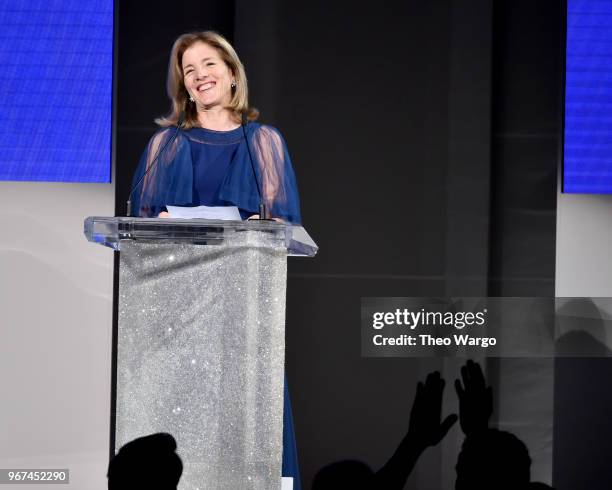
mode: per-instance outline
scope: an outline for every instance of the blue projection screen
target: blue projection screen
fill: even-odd
[[[612,0],[567,0],[566,66],[564,156],[564,170],[563,191],[571,193],[612,194]]]
[[[111,168],[112,83],[113,47],[113,0],[44,0],[14,1],[0,0],[0,180],[21,181],[110,182]]]

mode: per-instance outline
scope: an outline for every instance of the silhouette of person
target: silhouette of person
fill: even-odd
[[[336,462],[321,469],[316,475],[313,483],[312,490],[335,490],[341,488],[345,488],[353,490],[399,490],[403,489],[407,479],[421,454],[429,447],[437,445],[456,422],[458,418],[456,414],[451,414],[441,421],[442,398],[445,382],[440,376],[440,372],[432,372],[427,377],[425,383],[419,382],[417,386],[416,395],[410,415],[409,426],[407,433],[390,459],[376,474],[363,462],[351,460]]]
[[[457,476],[455,490],[461,490],[481,488],[493,488],[501,490],[542,490],[553,488],[542,483],[530,482],[531,461],[528,450],[524,443],[511,433],[489,428],[489,420],[493,411],[493,403],[492,388],[486,384],[485,377],[479,364],[469,360],[461,369],[461,380],[455,380],[455,388],[459,399],[460,425],[466,437],[456,465]]]
[[[500,490],[520,490],[529,488],[531,460],[527,448],[524,443],[511,433],[490,428],[473,433],[466,437],[456,465],[457,476],[455,490],[471,490],[481,488],[486,488]]]
[[[124,445],[110,461],[107,475],[109,490],[136,490],[140,489],[175,490],[182,474],[183,466],[180,458],[175,452],[177,447],[175,439],[168,433],[157,433],[136,439]]]
[[[438,372],[432,372],[427,377],[425,383],[419,382],[410,416],[408,431],[389,461],[376,473],[365,463],[353,460],[342,461],[323,467],[315,477],[312,490],[333,490],[343,488],[354,490],[402,490],[420,455],[428,448],[439,444],[459,418],[462,431],[466,436],[456,464],[457,476],[455,490],[473,490],[483,488],[502,490],[553,490],[550,486],[540,483],[530,482],[531,459],[524,443],[511,433],[489,428],[489,420],[493,411],[492,388],[486,384],[485,377],[479,364],[469,360],[461,369],[461,379],[454,382],[459,401],[460,415],[451,414],[442,419],[442,400],[445,383]]]

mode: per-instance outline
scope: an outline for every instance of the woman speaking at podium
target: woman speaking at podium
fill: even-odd
[[[161,128],[150,140],[135,174],[132,189],[134,214],[143,217],[167,216],[166,205],[187,206],[237,206],[243,219],[257,217],[260,213],[260,204],[264,204],[269,217],[292,223],[301,223],[299,201],[295,176],[284,140],[276,128],[256,123],[258,111],[249,107],[247,80],[243,65],[229,42],[218,33],[206,31],[181,35],[173,45],[168,69],[167,90],[171,103],[171,110],[166,116],[155,120]],[[294,477],[294,489],[300,488],[295,440],[288,392],[285,384],[283,443],[283,476]]]
[[[142,157],[134,178],[132,190],[134,215],[143,217],[166,216],[165,205],[188,206],[237,206],[243,218],[258,216],[262,202],[271,217],[294,223],[300,223],[299,200],[294,172],[284,140],[276,128],[256,123],[258,111],[248,106],[248,87],[244,68],[234,49],[224,37],[212,31],[183,34],[174,42],[168,67],[167,90],[171,103],[171,110],[166,116],[155,120],[162,128],[151,139]]]

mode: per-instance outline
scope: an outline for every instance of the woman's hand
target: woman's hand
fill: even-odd
[[[170,214],[168,212],[164,211],[163,211],[159,213],[158,218],[170,218]]]

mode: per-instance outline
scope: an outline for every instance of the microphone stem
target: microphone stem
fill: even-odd
[[[242,126],[243,132],[251,166],[257,189],[260,202],[259,207],[259,220],[265,220],[269,219],[267,209],[262,197],[261,187],[255,168],[254,162],[252,156],[249,142],[245,127],[247,123],[246,118],[244,113],[243,115]]]

